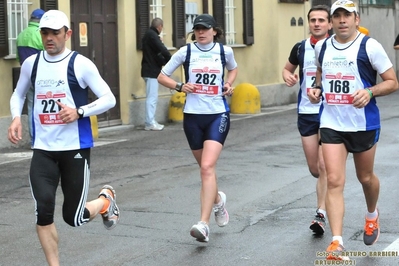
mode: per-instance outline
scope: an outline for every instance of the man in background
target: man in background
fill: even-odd
[[[308,15],[308,22],[311,35],[310,37],[295,44],[291,51],[290,55],[282,72],[283,78],[287,86],[292,87],[299,82],[300,88],[298,94],[298,102],[297,111],[298,115],[297,124],[298,129],[301,136],[302,144],[309,170],[312,176],[317,178],[316,188],[317,202],[317,207],[316,214],[311,223],[310,228],[315,234],[320,235],[324,234],[326,218],[326,211],[325,200],[327,188],[327,179],[326,172],[319,142],[319,114],[320,104],[312,104],[307,95],[309,88],[313,88],[317,66],[313,63],[315,58],[314,47],[318,41],[325,39],[328,35],[328,30],[331,30],[330,15],[330,8],[325,5],[316,5],[309,10]],[[299,65],[299,81],[298,75],[294,73]]]
[[[30,21],[29,19],[28,27],[23,30],[17,37],[17,59],[21,66],[25,59],[34,54],[36,54],[40,51],[44,49],[39,29],[39,22],[45,11],[41,9],[35,9],[31,14]],[[32,123],[31,119],[32,115],[33,95],[33,89],[32,85],[26,96],[27,101],[29,132],[31,140],[32,142],[33,134]]]
[[[163,20],[160,18],[156,18],[151,21],[151,26],[144,35],[142,41],[142,46],[143,52],[141,74],[146,84],[146,93],[145,118],[145,130],[161,131],[165,126],[160,124],[155,120],[156,109],[158,97],[158,90],[159,86],[157,78],[163,66],[172,58],[170,53],[162,42],[159,35],[162,31],[163,27]]]

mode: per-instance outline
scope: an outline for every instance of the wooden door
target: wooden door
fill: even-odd
[[[118,56],[117,1],[115,0],[71,0],[71,27],[73,31],[72,38],[72,49],[87,57],[93,61],[97,67],[101,75],[108,84],[116,98],[116,106],[107,112],[97,116],[98,121],[100,126],[108,126],[122,123],[120,122],[120,96],[119,79]],[[91,92],[89,93],[90,101],[94,100],[96,96]]]

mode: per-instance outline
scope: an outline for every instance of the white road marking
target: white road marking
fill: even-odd
[[[387,247],[383,250],[386,251],[395,251],[399,252],[399,238],[397,239]]]

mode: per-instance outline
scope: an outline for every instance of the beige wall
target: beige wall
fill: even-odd
[[[10,111],[9,100],[11,96],[13,90],[12,77],[12,68],[17,66],[18,68],[19,64],[16,59],[3,59],[5,60],[0,59],[0,81],[1,79],[0,86],[0,117],[8,116],[10,115]]]
[[[292,91],[296,92],[296,88],[288,88],[283,85],[281,74],[282,69],[287,59],[292,46],[297,42],[308,36],[307,20],[306,15],[310,5],[309,0],[302,4],[281,4],[276,1],[254,0],[254,22],[255,44],[251,46],[239,45],[243,42],[242,31],[242,1],[236,0],[236,38],[238,45],[232,46],[239,66],[239,73],[234,85],[241,83],[251,83],[260,89],[262,97],[268,100],[262,101],[262,105],[286,104],[288,100],[281,100],[279,94],[283,89],[284,97],[293,102]],[[133,124],[137,125],[144,122],[142,116],[144,111],[143,106],[145,98],[145,84],[140,75],[142,52],[136,49],[136,33],[135,0],[118,0],[118,14],[119,58],[121,118],[123,124]],[[12,85],[11,68],[18,65],[15,60],[0,60],[0,76],[1,80],[0,101],[0,117],[7,118],[7,125],[10,120],[9,101]],[[163,18],[164,22],[164,42],[173,55],[176,50],[172,45],[172,34],[171,0],[164,0]],[[168,104],[171,94],[167,88],[161,88],[159,92],[160,97],[157,114],[164,123],[167,118]],[[59,9],[70,15],[70,0],[59,0]],[[304,21],[304,26],[290,27],[290,21],[293,16],[297,21],[300,16]],[[187,2],[198,2],[198,12],[202,12],[202,0],[187,0]],[[182,80],[182,72],[180,68],[173,76],[176,80]],[[33,0],[32,10],[39,7],[39,0]],[[212,1],[209,0],[210,13],[212,13]],[[273,90],[275,91],[272,96],[266,94]],[[66,45],[70,47],[70,42]]]
[[[290,27],[290,17],[303,18],[305,26],[307,25],[306,14],[310,4],[280,4],[276,1],[270,1],[254,0],[255,44],[251,46],[233,46],[236,59],[239,65],[239,73],[236,83],[248,82],[256,85],[281,83],[281,70],[294,43],[307,36],[307,27]],[[136,49],[136,37],[135,30],[136,26],[135,11],[135,1],[129,0],[118,0],[118,20],[120,83],[121,97],[121,116],[124,124],[129,122],[129,102],[134,101],[132,94],[139,98],[145,97],[145,85],[140,75],[142,52]],[[0,60],[0,77],[2,81],[0,93],[0,116],[10,116],[8,101],[12,92],[12,84],[11,69],[19,64],[14,60]],[[165,23],[165,43],[173,54],[176,50],[172,45],[171,0],[164,0],[165,6],[163,16]],[[243,26],[240,17],[242,8],[241,1],[237,1],[236,22],[237,35],[236,39],[238,43],[242,43],[242,32]],[[70,0],[59,0],[59,9],[70,15]],[[33,0],[31,6],[32,10],[39,7],[39,0]],[[198,10],[202,11],[202,1],[190,0],[198,3]],[[159,91],[161,95],[170,95],[167,89]],[[177,79],[182,75],[179,69],[176,74]],[[208,7],[212,8],[211,0]],[[69,41],[67,47],[71,46]]]

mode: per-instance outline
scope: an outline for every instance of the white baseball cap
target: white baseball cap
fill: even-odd
[[[69,24],[69,20],[65,13],[61,11],[57,10],[50,10],[46,12],[45,12],[42,17],[40,21],[39,26],[40,29],[45,28],[53,29],[54,30],[58,30],[64,27],[70,28]]]
[[[356,6],[354,2],[349,0],[337,0],[331,7],[331,16],[337,9],[341,8],[346,10],[349,12],[357,12]]]

